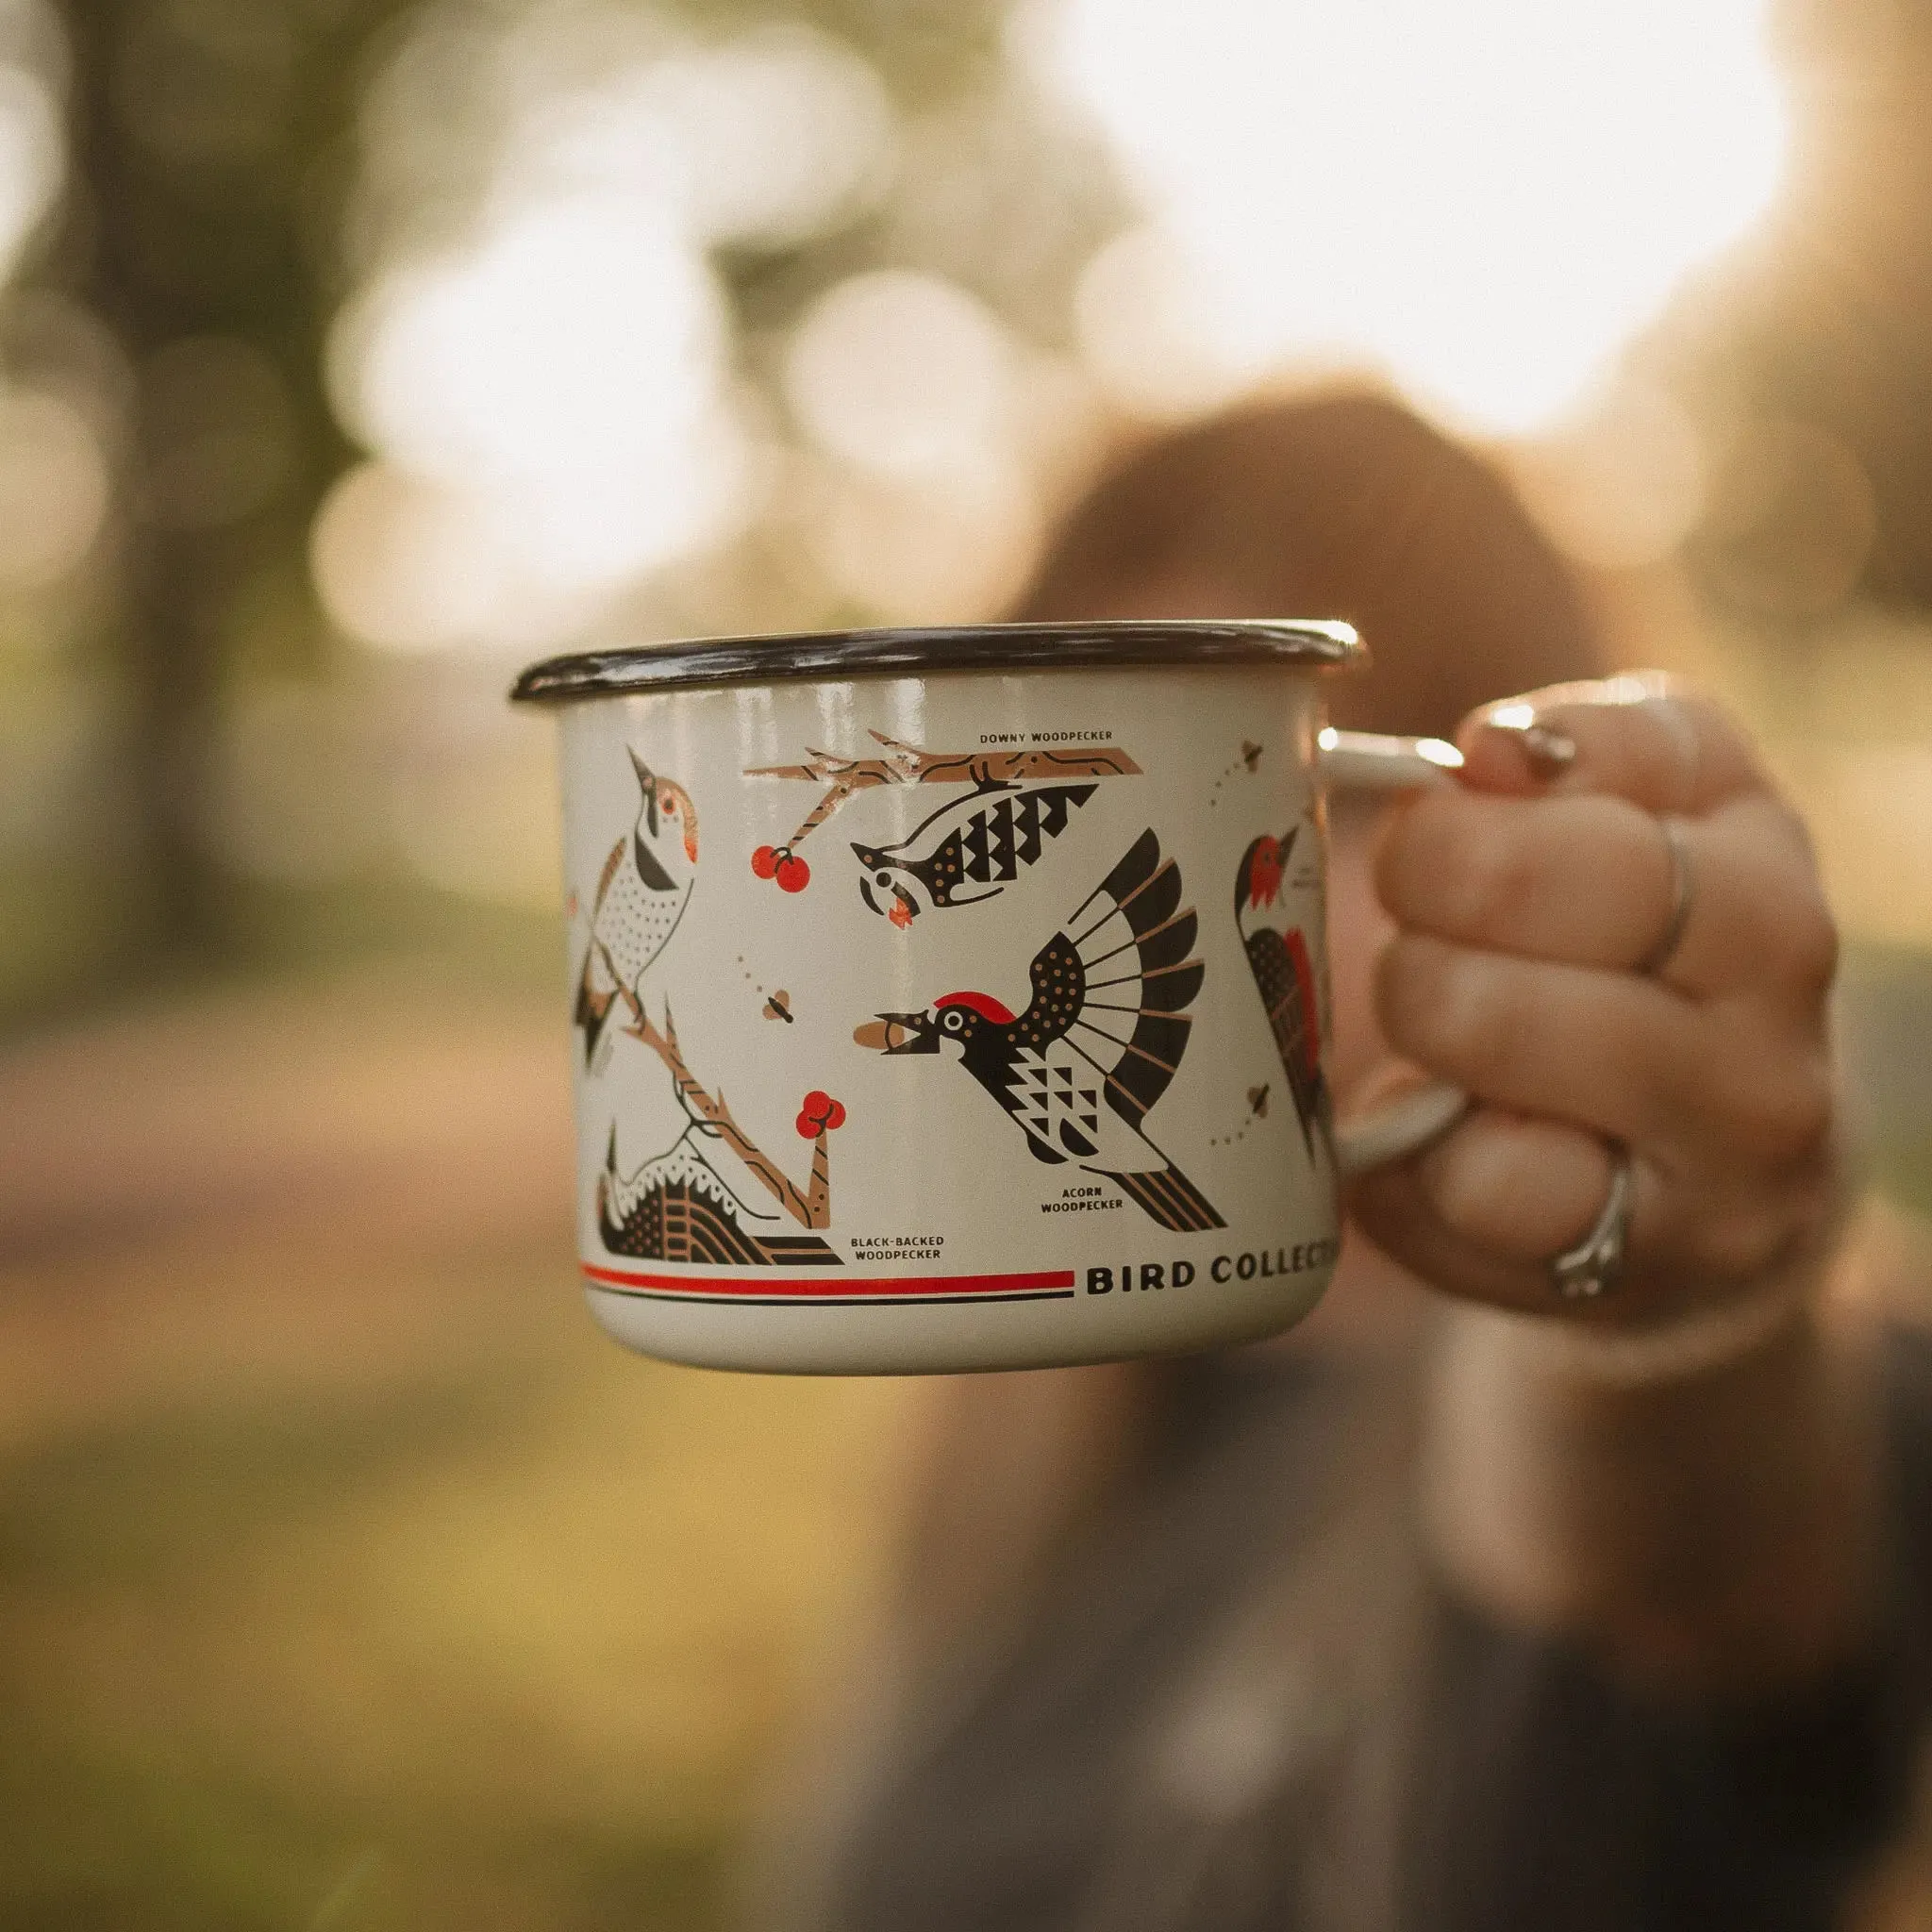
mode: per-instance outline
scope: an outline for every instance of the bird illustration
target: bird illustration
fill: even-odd
[[[1181,1064],[1192,1024],[1187,1010],[1204,981],[1204,965],[1191,957],[1198,927],[1194,911],[1181,908],[1181,874],[1149,828],[1030,962],[1031,1002],[1018,1017],[991,995],[974,991],[949,992],[920,1014],[882,1014],[854,1033],[858,1042],[892,1055],[936,1054],[954,1046],[964,1068],[1023,1130],[1033,1157],[1047,1164],[1072,1163],[1111,1181],[1160,1225],[1181,1232],[1225,1225],[1208,1199],[1147,1136],[1143,1123]]]
[[[633,751],[629,754],[641,792],[641,808],[631,834],[615,841],[602,867],[592,902],[590,937],[577,983],[573,1021],[583,1032],[586,1065],[591,1062],[606,1017],[621,988],[635,993],[641,975],[670,939],[689,900],[698,858],[696,809],[688,792],[674,779],[658,775]]]
[[[682,1263],[753,1266],[841,1266],[841,1258],[818,1235],[782,1233],[785,1222],[758,1208],[726,1182],[700,1143],[706,1129],[693,1120],[671,1147],[626,1176],[618,1168],[617,1127],[612,1125],[595,1195],[602,1243],[613,1255]]]
[[[1326,1141],[1333,1125],[1331,1102],[1320,1058],[1322,1045],[1316,977],[1307,940],[1299,927],[1278,927],[1265,915],[1278,901],[1284,870],[1299,830],[1299,824],[1281,838],[1266,835],[1250,841],[1241,859],[1235,889],[1235,917],[1295,1106],[1305,1143],[1312,1161],[1317,1132]]]
[[[1089,783],[1031,788],[983,788],[933,812],[898,844],[878,848],[853,841],[852,849],[865,871],[859,884],[866,905],[904,930],[921,911],[974,904],[995,896],[1024,870],[1038,862],[1046,842],[1064,831],[1074,808],[1084,805],[1097,788]]]

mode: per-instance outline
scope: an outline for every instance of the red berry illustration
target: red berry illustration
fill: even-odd
[[[847,1113],[841,1103],[821,1090],[812,1090],[803,1099],[795,1123],[796,1129],[802,1138],[812,1139],[822,1130],[834,1131],[843,1124]]]
[[[810,874],[808,865],[803,858],[788,854],[777,861],[775,869],[776,882],[781,890],[789,893],[796,893],[805,890],[809,881]]]
[[[773,846],[766,844],[758,847],[752,853],[750,863],[753,874],[759,879],[770,879],[774,877],[778,866],[778,854]]]

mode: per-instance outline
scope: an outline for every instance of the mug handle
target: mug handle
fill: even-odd
[[[1440,787],[1450,783],[1464,761],[1455,746],[1441,739],[1394,737],[1323,727],[1317,738],[1317,769],[1324,788],[1389,791]],[[1334,1143],[1338,1171],[1344,1180],[1415,1153],[1448,1132],[1468,1110],[1469,1097],[1461,1089],[1446,1081],[1431,1081],[1335,1129]]]

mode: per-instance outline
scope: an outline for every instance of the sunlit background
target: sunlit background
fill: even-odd
[[[1849,1039],[1882,1180],[1932,1200],[1932,1078],[1919,1079],[1932,887],[1932,18],[1887,0],[1635,0],[1587,9],[1530,0],[828,0],[651,7],[608,0],[0,0],[0,1792],[32,1790],[36,1850],[0,1859],[0,1924],[710,1925],[737,1832],[785,1724],[885,1559],[893,1391],[770,1388],[608,1359],[570,1306],[551,736],[501,700],[518,664],[573,644],[995,613],[1024,579],[1052,520],[1124,438],[1267,391],[1371,381],[1492,452],[1615,614],[1625,654],[1711,678],[1748,717],[1810,816],[1852,952]]]

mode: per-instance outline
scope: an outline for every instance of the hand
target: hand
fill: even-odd
[[[1401,928],[1379,960],[1376,1009],[1393,1050],[1467,1089],[1476,1104],[1457,1129],[1420,1158],[1357,1181],[1350,1205],[1364,1229],[1398,1261],[1451,1294],[1511,1308],[1609,1324],[1652,1324],[1784,1278],[1821,1252],[1840,1194],[1826,1008],[1838,946],[1803,824],[1769,785],[1745,737],[1715,704],[1653,677],[1554,689],[1471,717],[1458,735],[1467,762],[1460,786],[1416,795],[1400,808],[1377,855],[1377,891]],[[1635,1191],[1625,1276],[1603,1302],[1565,1303],[1553,1288],[1549,1257],[1575,1243],[1598,1218],[1611,1179],[1614,1141],[1630,1150]],[[1674,874],[1662,814],[1680,822],[1694,890],[1679,941],[1655,974],[1640,970],[1671,926]]]

